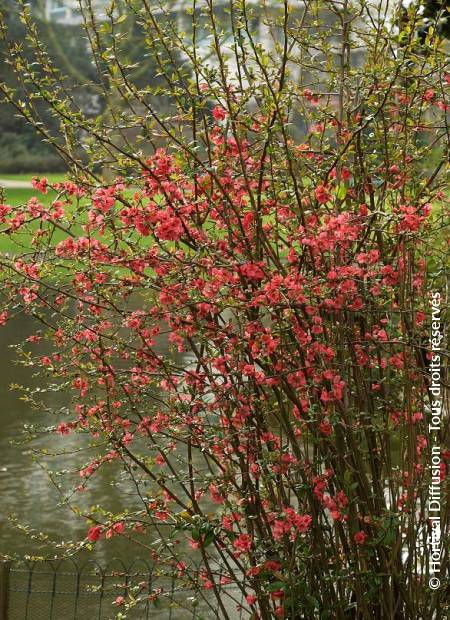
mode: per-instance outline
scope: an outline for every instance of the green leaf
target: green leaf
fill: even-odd
[[[199,541],[200,539],[200,533],[198,528],[195,528],[191,530],[191,535],[193,540],[195,541]]]
[[[306,597],[308,601],[313,607],[314,609],[319,608],[319,603],[317,599],[313,596],[309,594]]]
[[[203,542],[203,547],[207,547],[208,546],[214,541],[215,537],[214,533],[215,532],[211,531],[206,534],[206,535]]]
[[[286,587],[286,583],[279,581],[277,581],[270,584],[267,589],[268,592],[273,592],[279,590],[284,590]]]
[[[347,194],[347,189],[345,185],[344,184],[340,184],[338,188],[337,187],[336,195],[339,200],[344,200]]]

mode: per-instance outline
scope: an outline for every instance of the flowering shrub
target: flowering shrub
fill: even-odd
[[[95,509],[86,513],[86,544],[120,535],[150,551],[160,571],[216,602],[223,617],[232,618],[236,600],[248,618],[443,618],[443,594],[429,591],[426,502],[430,478],[427,409],[429,293],[439,280],[438,230],[443,220],[442,159],[430,170],[424,165],[427,152],[447,137],[448,76],[438,47],[423,57],[413,37],[390,57],[386,43],[395,41],[383,24],[363,29],[355,10],[331,8],[331,31],[339,32],[343,48],[339,61],[328,50],[330,31],[319,31],[317,44],[330,63],[326,77],[309,76],[310,87],[300,90],[289,71],[308,65],[311,40],[297,41],[295,32],[310,16],[291,14],[288,5],[268,16],[284,34],[270,56],[254,41],[246,20],[252,7],[232,2],[243,40],[235,46],[239,80],[232,78],[213,9],[206,2],[218,70],[201,65],[182,37],[177,43],[191,60],[194,79],[180,71],[167,88],[177,110],[170,122],[155,115],[153,132],[166,134],[166,144],[138,154],[113,139],[109,128],[90,125],[53,87],[40,96],[60,101],[59,112],[70,129],[86,131],[99,153],[112,153],[121,175],[109,182],[100,180],[95,167],[80,170],[73,161],[73,180],[53,185],[43,178],[33,181],[38,194],[53,191],[56,198],[46,207],[36,198],[18,208],[1,205],[2,232],[17,241],[17,255],[1,257],[1,280],[8,301],[0,322],[20,309],[34,315],[43,326],[29,341],[46,338],[53,350],[33,362],[74,396],[70,414],[55,425],[55,433],[89,435],[97,448],[95,459],[80,464],[79,493],[87,488],[92,477],[112,463],[118,464],[140,500],[121,515]],[[153,111],[144,94],[128,82],[126,65],[122,76],[111,76],[124,91],[124,111],[131,99]],[[363,65],[352,64],[350,29],[365,41]],[[289,128],[295,111],[309,121],[301,140]],[[175,354],[163,356],[157,346],[165,336]],[[443,452],[441,475],[445,484],[450,453]],[[187,109],[178,86],[183,81],[191,108]],[[115,603],[120,607],[137,604],[140,596]],[[71,159],[70,144],[59,148]],[[152,544],[154,528],[161,539]],[[216,102],[210,114],[206,102]]]

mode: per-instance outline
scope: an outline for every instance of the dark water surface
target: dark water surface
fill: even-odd
[[[11,346],[19,343],[34,332],[35,326],[31,317],[22,314],[0,329],[0,554],[34,555],[52,556],[55,552],[50,545],[31,539],[11,525],[8,515],[15,515],[20,523],[29,527],[36,532],[43,532],[55,541],[79,540],[85,537],[88,525],[85,520],[75,515],[65,506],[56,507],[62,498],[42,467],[31,458],[30,449],[46,447],[52,451],[62,453],[56,458],[47,459],[41,464],[53,471],[69,471],[66,488],[81,481],[77,470],[95,456],[96,451],[88,448],[82,436],[75,434],[62,437],[55,433],[50,435],[45,433],[30,444],[23,444],[23,425],[33,425],[37,428],[54,425],[67,420],[58,410],[70,407],[70,398],[62,392],[42,392],[42,402],[56,413],[51,414],[43,410],[34,410],[22,397],[21,391],[11,389],[13,383],[35,388],[39,386],[38,379],[33,377],[33,368],[16,364],[16,352]],[[77,504],[82,507],[98,504],[117,513],[134,503],[126,488],[115,488],[111,482],[116,477],[112,465],[106,464],[89,481],[88,490],[77,498]],[[122,556],[129,552],[127,543],[116,537],[107,541],[98,541],[93,552],[87,552],[90,558],[105,562],[118,555]],[[169,355],[167,344],[162,338],[158,344],[158,353]],[[31,345],[34,353],[45,354],[45,345],[37,344]],[[65,476],[58,476],[58,480],[64,483]],[[181,355],[177,362],[184,363]]]
[[[7,555],[19,558],[38,556],[49,558],[62,556],[63,549],[50,544],[45,540],[34,540],[11,523],[10,516],[14,514],[18,523],[31,529],[34,533],[43,532],[55,543],[82,540],[86,535],[88,524],[61,503],[60,495],[43,468],[47,467],[56,472],[63,470],[67,474],[56,477],[69,489],[80,482],[79,469],[95,456],[96,450],[88,447],[85,436],[77,434],[62,437],[57,434],[42,433],[31,443],[23,443],[23,425],[34,425],[37,429],[67,421],[63,412],[71,407],[69,395],[57,390],[41,392],[44,406],[37,411],[22,398],[22,392],[10,388],[13,384],[47,388],[45,380],[33,377],[34,369],[16,363],[16,352],[12,346],[22,342],[35,331],[36,325],[31,317],[22,314],[0,329],[0,557]],[[103,620],[116,617],[110,598],[104,601],[102,611],[98,613],[98,598],[84,594],[77,604],[75,597],[68,594],[74,587],[63,586],[63,599],[47,594],[58,585],[49,574],[40,585],[40,575],[33,576],[33,586],[29,588],[28,575],[19,573],[12,574],[12,620],[55,620],[96,618]],[[116,465],[106,464],[90,479],[87,491],[77,497],[76,504],[82,508],[97,504],[117,513],[140,504],[127,483],[112,484],[119,479],[119,471]],[[129,567],[140,557],[151,565],[150,551],[132,544],[118,536],[108,540],[99,540],[91,550],[85,549],[75,555],[77,566],[95,563],[108,570],[108,566],[115,566],[115,558],[120,558],[124,566]],[[188,590],[177,593],[174,599],[185,608],[170,603],[173,597],[169,596],[159,609],[147,606],[146,612],[131,611],[126,617],[183,620],[220,618],[219,612],[210,609],[200,596],[192,607],[193,592]],[[180,366],[187,366],[191,361],[188,355],[169,353],[167,340],[162,336],[157,344],[157,353],[172,356]],[[56,458],[46,459],[40,465],[32,460],[31,449],[45,448],[60,454]],[[229,610],[229,618],[241,618],[242,611],[236,612],[236,601],[226,601],[226,606]],[[146,531],[144,542],[149,545],[160,536],[157,531]],[[68,575],[66,566],[58,570],[58,579],[76,580],[76,575]],[[45,344],[38,343],[29,346],[39,355],[46,354]],[[191,559],[200,554],[189,549],[183,550]],[[60,602],[68,607],[66,611],[58,611]],[[37,587],[39,594],[26,594]],[[205,596],[211,601],[211,592],[204,592]]]

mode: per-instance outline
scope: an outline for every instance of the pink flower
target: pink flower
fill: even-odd
[[[190,546],[193,550],[196,550],[200,548],[200,544],[199,542],[192,539],[188,539],[188,542]]]
[[[122,534],[125,530],[125,524],[122,522],[118,522],[114,524],[112,528],[115,534]]]
[[[159,239],[166,240],[170,240],[174,241],[179,240],[183,233],[184,232],[183,227],[181,220],[177,217],[172,215],[167,211],[160,214],[159,219],[159,223],[156,229],[156,235]]]
[[[62,422],[57,426],[56,431],[62,435],[68,435],[70,432],[70,426],[63,422]]]
[[[233,543],[233,547],[240,552],[249,552],[251,548],[252,544],[252,540],[250,536],[247,534],[241,534]]]
[[[181,561],[179,561],[176,565],[178,577],[182,577],[184,574],[187,566],[185,562]]]
[[[117,190],[116,186],[105,188],[98,188],[95,192],[92,198],[92,202],[94,207],[98,210],[105,214],[112,208],[116,201]]]
[[[90,528],[88,531],[87,537],[90,542],[96,542],[100,537],[103,531],[103,527],[99,525]]]
[[[216,121],[220,121],[224,120],[227,116],[227,112],[221,107],[220,106],[216,106],[213,110],[213,116]]]
[[[367,534],[363,531],[361,530],[355,534],[353,538],[355,542],[357,545],[361,545],[364,544],[367,538]]]
[[[307,88],[303,90],[303,96],[310,102],[314,105],[318,103],[319,101],[319,97],[318,95],[313,93],[310,89]]]
[[[366,204],[360,204],[359,207],[359,214],[364,217],[368,215],[368,208]]]
[[[324,185],[319,185],[315,190],[315,195],[316,199],[319,203],[320,204],[325,204],[330,201],[331,197],[331,194],[329,193]]]
[[[332,434],[332,425],[327,421],[329,420],[325,420],[320,423],[319,428],[322,435],[329,436]]]
[[[222,504],[225,502],[225,498],[220,492],[218,488],[215,484],[212,483],[208,486],[212,501],[217,504]]]
[[[242,275],[251,280],[261,280],[265,277],[260,265],[256,263],[251,262],[247,262],[240,266],[239,270]]]
[[[110,538],[115,534],[120,534],[124,532],[125,528],[125,526],[123,522],[119,522],[115,524],[112,527],[106,531],[106,538]]]
[[[275,541],[280,541],[285,534],[289,533],[291,528],[290,524],[284,521],[280,520],[276,520],[272,526],[272,534]]]
[[[33,177],[31,182],[34,189],[38,190],[39,191],[43,194],[47,194],[48,190],[48,179],[44,177],[40,179],[37,177]]]
[[[307,531],[310,527],[312,522],[312,517],[309,515],[296,515],[294,519],[294,524],[298,531],[303,532]]]
[[[11,211],[12,210],[10,206],[4,204],[0,204],[0,222],[5,222],[6,218],[6,217]]]

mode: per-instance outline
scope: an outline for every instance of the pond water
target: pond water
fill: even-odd
[[[67,507],[59,505],[61,498],[44,469],[32,459],[30,448],[47,447],[61,455],[48,461],[53,471],[61,469],[73,471],[72,480],[76,481],[80,465],[89,461],[89,451],[80,451],[80,436],[75,435],[62,438],[58,435],[43,434],[30,444],[23,443],[23,425],[34,425],[38,428],[57,424],[62,419],[43,410],[37,411],[21,398],[21,392],[10,388],[14,384],[35,387],[39,386],[37,378],[33,377],[33,369],[16,363],[16,355],[13,345],[20,343],[34,331],[33,318],[22,314],[0,329],[0,518],[0,556],[11,555],[18,557],[37,556],[53,557],[62,554],[62,550],[54,547],[43,540],[33,539],[15,526],[10,517],[14,516],[19,524],[27,526],[34,532],[43,532],[53,541],[58,542],[83,539],[87,529],[86,522],[72,513]],[[133,498],[110,483],[115,474],[105,466],[92,478],[88,489],[79,502],[86,507],[95,503],[117,512],[133,503]],[[114,558],[120,558],[127,567],[139,557],[149,560],[149,554],[144,548],[141,552],[120,537],[107,540],[101,540],[96,543],[92,551],[84,550],[76,556],[77,565],[94,561],[104,568],[114,562]],[[56,391],[42,394],[43,404],[57,412],[60,408],[69,406],[69,396]],[[167,343],[163,338],[158,343],[158,353],[169,355]],[[185,611],[171,609],[171,618],[187,618]],[[176,361],[179,365],[188,365],[189,359],[179,354]],[[150,617],[167,618],[167,612],[155,610]],[[149,543],[157,537],[157,532],[148,532],[145,543]],[[210,611],[200,617],[210,618],[219,617]],[[193,593],[187,591],[184,598],[186,603]],[[33,350],[39,354],[45,354],[45,348]],[[56,620],[63,619],[55,615]],[[46,346],[38,344],[33,347]]]
[[[21,390],[11,389],[14,384],[37,388],[39,379],[33,376],[34,369],[18,364],[13,346],[21,342],[36,329],[33,319],[23,313],[0,329],[0,495],[0,554],[32,555],[45,553],[49,548],[45,543],[30,540],[29,536],[20,533],[10,524],[9,515],[15,515],[20,523],[29,525],[33,530],[45,532],[53,540],[66,540],[82,538],[86,535],[86,522],[72,513],[67,507],[56,507],[61,499],[55,487],[42,467],[32,459],[31,450],[44,447],[61,454],[56,458],[48,459],[41,465],[50,467],[54,471],[62,470],[75,472],[96,453],[91,450],[80,450],[84,445],[81,437],[75,434],[61,438],[57,433],[49,436],[46,432],[31,443],[24,443],[23,425],[35,425],[36,429],[57,424],[65,418],[58,416],[58,409],[70,406],[69,396],[57,391],[42,391],[42,403],[57,414],[50,414],[45,409],[36,411],[23,399]],[[110,484],[113,476],[110,468],[105,466],[92,478],[81,502],[85,507],[94,503],[117,512],[129,504],[129,497],[124,497],[121,491]],[[121,551],[119,537],[106,541],[100,541],[96,544],[95,559],[107,561]],[[166,340],[162,336],[157,342],[155,349],[158,354],[170,355]],[[45,345],[33,344],[33,353],[46,354]],[[176,358],[177,364],[188,365],[188,359],[179,353]],[[70,481],[77,482],[77,478],[72,476]]]

